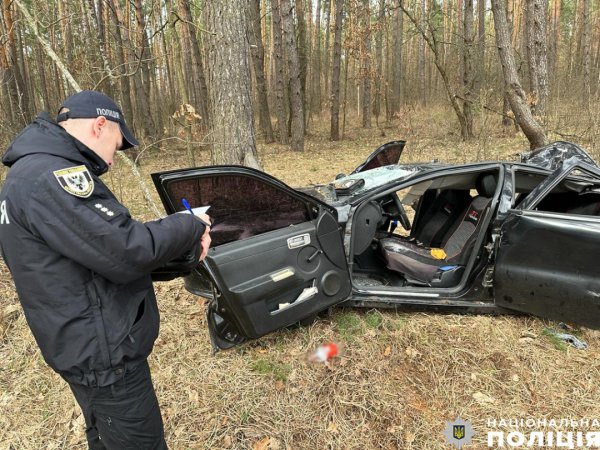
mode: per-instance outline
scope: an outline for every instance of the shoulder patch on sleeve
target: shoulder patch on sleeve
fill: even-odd
[[[77,197],[86,198],[90,196],[94,189],[94,182],[92,177],[85,165],[81,165],[54,171],[53,173],[62,188],[68,193]]]
[[[86,204],[91,210],[95,212],[101,217],[108,221],[110,221],[123,214],[124,212],[120,209],[118,204],[114,201],[106,199],[95,199],[97,200],[88,201]]]

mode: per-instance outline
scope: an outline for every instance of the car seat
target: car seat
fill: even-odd
[[[497,179],[496,174],[481,174],[476,181],[478,195],[474,197],[445,235],[440,246],[443,252],[436,252],[442,256],[434,257],[432,253],[432,248],[421,245],[415,242],[410,242],[398,237],[389,237],[380,240],[380,248],[387,266],[390,270],[402,273],[409,283],[431,286],[444,287],[452,286],[458,282],[464,271],[464,267],[470,255],[476,239],[483,224],[485,215],[489,208],[497,186]]]

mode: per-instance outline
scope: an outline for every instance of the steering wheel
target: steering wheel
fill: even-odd
[[[411,225],[410,221],[401,201],[396,193],[392,193],[391,195],[399,214],[399,221],[403,228],[407,231],[411,229]]]

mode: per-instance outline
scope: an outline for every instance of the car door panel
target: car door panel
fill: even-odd
[[[152,175],[168,213],[182,210],[181,199],[185,197],[192,207],[210,205],[209,213],[216,221],[210,232],[214,243],[203,265],[186,279],[186,288],[192,292],[205,292],[205,286],[195,286],[199,273],[204,272],[209,275],[216,289],[209,311],[208,321],[213,343],[222,348],[228,347],[249,338],[256,338],[269,332],[295,323],[347,298],[352,290],[342,242],[342,232],[335,216],[335,210],[313,198],[289,188],[280,181],[261,172],[249,168],[232,166],[218,166]]]
[[[498,306],[547,318],[569,322],[593,328],[600,329],[600,283],[596,263],[600,250],[600,218],[596,217],[533,210],[551,191],[574,170],[584,171],[591,182],[600,183],[600,170],[574,158],[566,162],[531,192],[517,210],[509,210],[500,230],[500,235],[496,253],[494,280],[495,299]]]
[[[348,297],[351,288],[350,283],[346,283],[347,269],[336,265],[331,261],[338,259],[336,254],[332,255],[322,247],[322,242],[332,241],[341,249],[341,237],[339,233],[318,235],[316,223],[310,222],[221,246],[212,250],[207,258],[206,263],[222,296],[219,302],[223,315],[231,320],[245,337],[255,338],[277,329],[287,326],[316,313]],[[307,234],[311,243],[297,248],[289,248],[288,241]],[[305,291],[312,292],[313,287],[315,293],[303,300],[299,297]]]
[[[554,215],[532,212],[515,213],[511,212],[502,229],[502,235],[496,265],[496,279],[495,283],[496,303],[500,306],[556,320],[575,323],[593,328],[600,328],[600,281],[597,268],[597,259],[600,252],[600,220],[596,218],[588,218],[578,217],[576,221],[566,215]]]

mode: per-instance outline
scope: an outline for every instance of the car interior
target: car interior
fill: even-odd
[[[489,225],[491,201],[498,192],[498,171],[486,171],[449,175],[419,183],[397,192],[392,192],[371,200],[357,211],[352,222],[352,251],[353,255],[352,278],[355,285],[364,288],[389,287],[393,288],[418,287],[449,288],[459,285],[470,257],[477,252],[473,274],[485,265],[486,261],[480,257],[485,244],[490,241],[489,231],[483,229]],[[535,206],[534,210],[553,213],[600,216],[600,180],[584,175],[572,174],[554,188]],[[517,208],[534,189],[547,178],[549,173],[541,170],[528,171],[524,169],[515,171],[513,180],[515,201],[512,207]],[[483,231],[484,237],[479,246],[474,245]]]
[[[488,224],[488,213],[498,186],[498,171],[487,171],[449,175],[419,183],[397,192],[393,192],[372,200],[357,211],[353,223],[353,282],[361,287],[376,286],[404,287],[409,286],[421,286],[447,288],[456,285],[460,282],[481,230]]]
[[[537,211],[566,214],[572,214],[588,216],[600,216],[600,180],[583,174],[572,173],[548,193],[533,209]],[[515,207],[521,205],[535,187],[545,179],[546,175],[530,172],[526,170],[517,170],[515,174]]]

